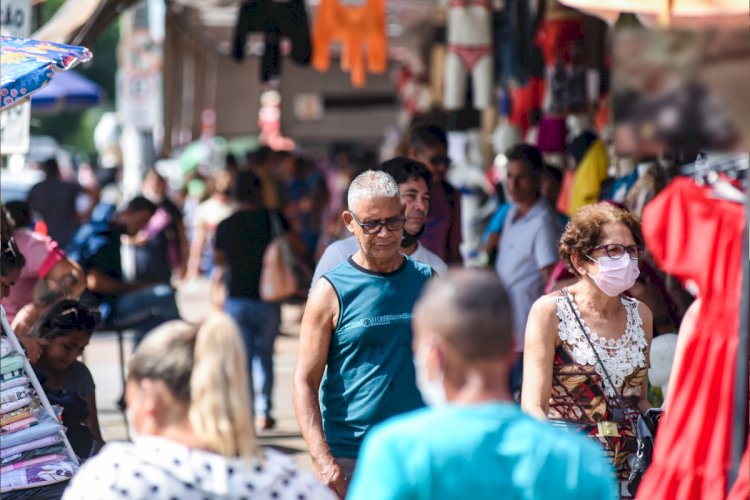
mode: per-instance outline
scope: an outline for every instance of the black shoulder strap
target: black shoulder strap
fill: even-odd
[[[615,393],[617,400],[623,410],[625,406],[621,396],[617,388],[614,384],[593,343],[581,319],[574,306],[568,290],[564,288],[562,292],[565,297],[572,312],[575,317],[580,328],[589,343],[596,358],[604,373],[607,380]]]

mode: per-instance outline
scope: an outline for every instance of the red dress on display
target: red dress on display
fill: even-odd
[[[643,232],[648,248],[662,269],[683,281],[692,280],[698,285],[703,302],[696,327],[687,340],[683,360],[678,372],[672,374],[676,379],[675,389],[660,425],[652,463],[638,491],[637,498],[653,500],[725,499],[731,453],[732,415],[738,342],[739,314],[741,292],[742,237],[744,228],[744,208],[740,204],[712,198],[711,188],[699,186],[691,179],[679,177],[647,205],[643,214]]]

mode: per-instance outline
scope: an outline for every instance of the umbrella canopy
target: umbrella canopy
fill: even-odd
[[[56,75],[49,84],[33,95],[31,100],[33,112],[50,112],[64,109],[68,111],[80,109],[98,105],[101,101],[102,89],[99,85],[73,70]]]
[[[25,99],[45,86],[53,77],[56,70],[67,70],[79,63],[90,60],[93,54],[87,49],[82,47],[7,36],[1,36],[0,41],[0,86],[1,108],[5,109]]]

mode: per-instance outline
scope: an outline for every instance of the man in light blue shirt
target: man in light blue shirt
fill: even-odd
[[[376,427],[366,436],[349,493],[348,499],[417,499],[432,500],[470,498],[537,499],[617,499],[614,473],[601,448],[581,435],[559,429],[524,414],[511,400],[508,379],[515,358],[511,308],[507,295],[497,277],[488,270],[454,270],[431,282],[414,309],[414,357],[418,387],[425,401],[433,406],[395,417]]]

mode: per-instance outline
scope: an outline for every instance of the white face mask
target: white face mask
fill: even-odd
[[[631,259],[626,252],[622,257],[615,259],[605,256],[595,260],[589,256],[586,257],[597,263],[599,268],[599,273],[595,276],[589,275],[599,288],[606,294],[612,297],[618,296],[632,287],[635,283],[640,273],[637,260]]]
[[[429,345],[423,342],[414,357],[414,363],[416,371],[416,381],[417,387],[425,403],[429,406],[440,406],[446,403],[447,400],[443,383],[444,375],[441,371],[433,380],[429,379],[427,367],[427,358],[429,351]]]
[[[131,441],[135,442],[141,435],[135,428],[133,424],[134,418],[133,412],[129,406],[126,409],[126,414],[128,435]]]

